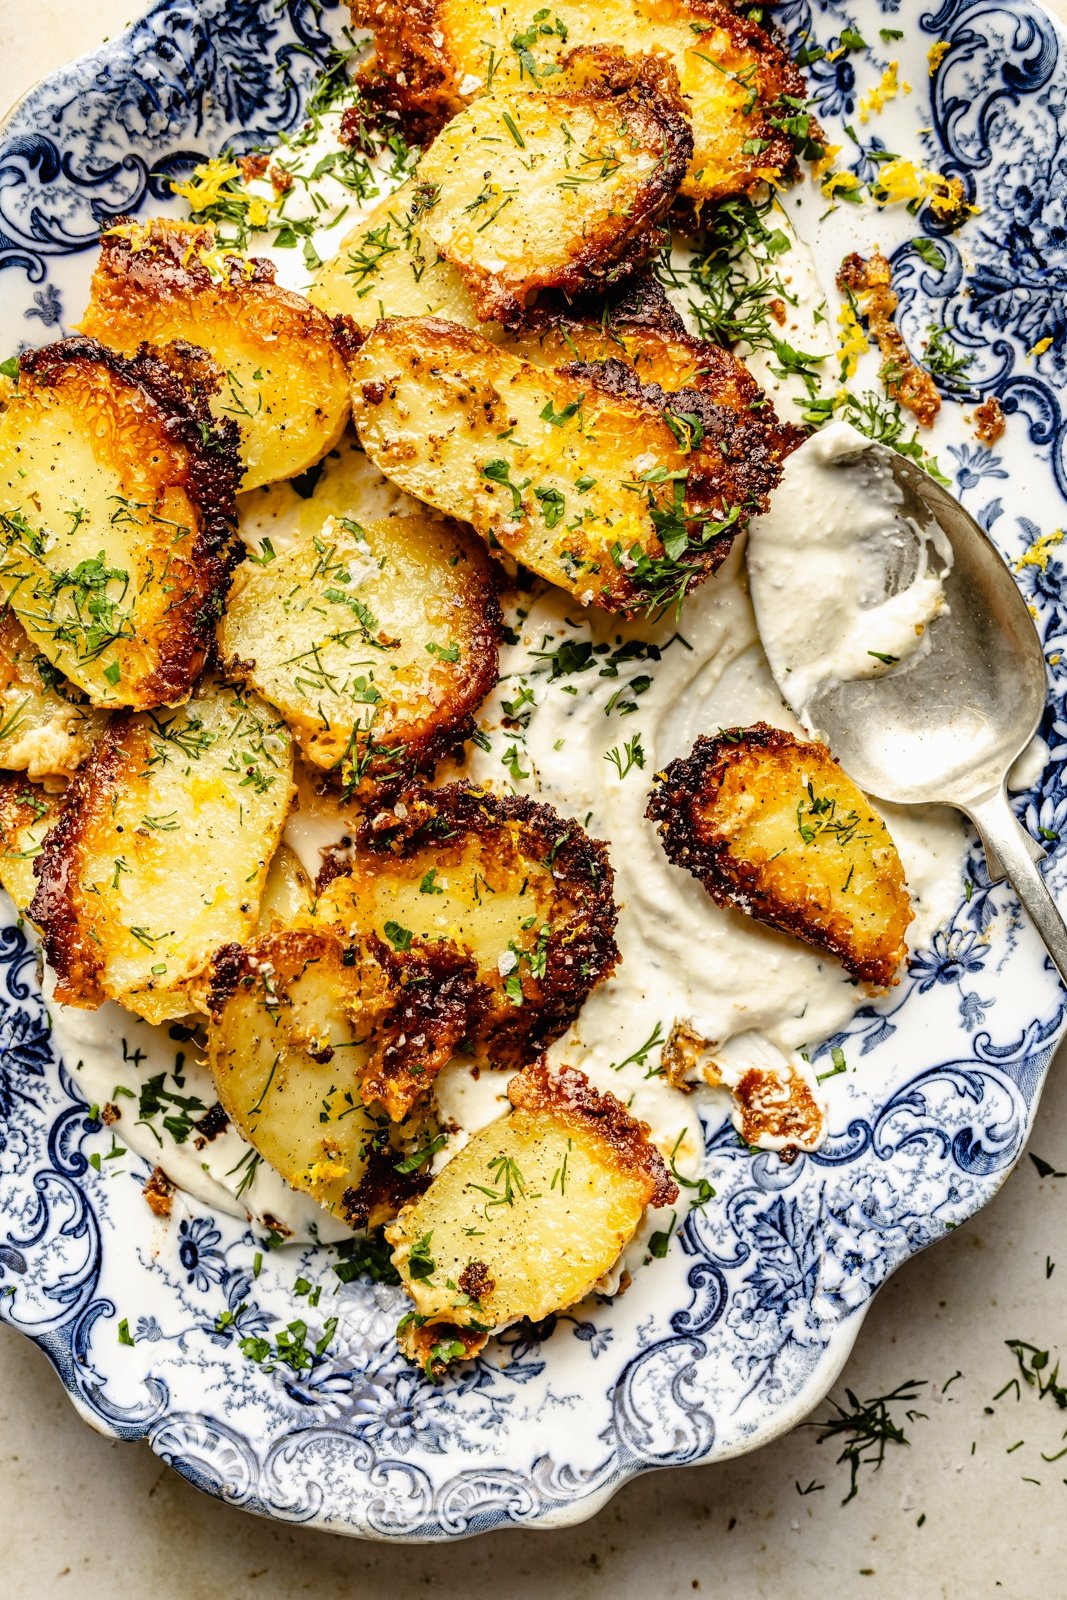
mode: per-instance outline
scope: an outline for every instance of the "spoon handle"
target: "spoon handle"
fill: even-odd
[[[1062,979],[1067,983],[1067,926],[1056,905],[1032,856],[1033,841],[1015,818],[1004,790],[1002,788],[964,807],[978,829],[987,852],[992,848],[1045,945]]]

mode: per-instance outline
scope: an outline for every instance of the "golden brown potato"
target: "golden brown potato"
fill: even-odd
[[[244,948],[220,951],[207,1042],[208,1060],[222,1105],[241,1133],[293,1187],[304,1191],[352,1226],[376,1226],[428,1182],[429,1161],[410,1158],[433,1137],[423,1113],[396,1127],[431,1080],[434,1072],[450,1055],[466,1024],[469,970],[454,962],[447,973],[413,962],[416,991],[404,989],[366,947],[341,938],[330,927],[277,929]],[[403,1088],[391,1110],[384,1110],[380,1088]],[[418,1006],[416,1036],[405,1032],[413,1019],[412,1004]]]
[[[8,893],[20,917],[26,915],[37,888],[34,865],[46,835],[59,816],[63,802],[61,793],[50,793],[23,778],[0,773],[0,884]]]
[[[583,87],[546,94],[534,87],[514,87],[479,97],[448,123],[421,159],[417,174],[425,201],[419,227],[441,256],[457,268],[469,291],[478,317],[514,325],[541,289],[555,289],[567,295],[603,287],[627,275],[664,242],[660,224],[673,201],[692,152],[692,135],[673,67],[654,56],[631,61],[615,51],[588,52],[590,71]]]
[[[761,723],[698,740],[690,756],[673,761],[660,776],[648,807],[648,817],[658,825],[667,858],[696,876],[719,905],[736,907],[837,957],[854,977],[884,987],[898,981],[895,974],[906,954],[905,931],[913,915],[899,857],[882,817],[821,744],[801,742],[787,732]]]
[[[92,1008],[111,997],[153,1023],[182,1015],[203,1005],[199,987],[219,946],[244,940],[255,927],[261,894],[293,793],[291,752],[286,727],[262,702],[206,679],[193,699],[177,710],[116,716],[72,781],[61,816],[46,838],[36,865],[38,888],[28,913],[42,929],[47,957],[56,974],[58,1000]]]
[[[144,350],[130,360],[87,338],[74,338],[22,356],[17,389],[0,419],[0,594],[46,659],[99,706],[152,707],[185,698],[202,667],[236,553],[234,491],[239,474],[234,424],[213,424],[202,389],[213,378],[202,357]]]
[[[700,452],[721,449],[724,461],[737,470],[745,460],[753,470],[749,492],[758,493],[775,475],[779,464],[807,437],[802,430],[780,420],[753,376],[737,358],[720,345],[688,336],[670,306],[640,283],[635,289],[633,310],[620,303],[608,318],[544,317],[525,331],[510,337],[504,348],[535,366],[548,368],[569,379],[592,382],[601,392],[638,396],[657,407],[681,442],[697,439]]]
[[[421,224],[428,195],[417,174],[385,198],[343,238],[337,255],[320,268],[308,294],[312,303],[331,315],[348,315],[360,330],[369,331],[380,319],[427,315],[474,328],[479,323],[471,297],[457,269],[442,257]]]
[[[157,346],[183,340],[207,350],[221,368],[222,382],[210,405],[216,417],[233,419],[240,429],[244,490],[294,476],[318,461],[340,438],[349,410],[344,362],[328,318],[301,296],[276,285],[271,262],[218,251],[213,227],[164,219],[121,223],[105,234],[81,331],[124,353],[133,354],[144,340]]]
[[[611,973],[618,956],[613,934],[617,914],[612,897],[613,875],[603,846],[587,837],[578,824],[524,797],[501,797],[472,785],[457,784],[406,795],[393,812],[382,811],[357,832],[355,846],[332,859],[316,907],[316,918],[341,925],[355,938],[373,932],[402,953],[413,939],[459,947],[470,952],[492,998],[471,1042],[495,1064],[519,1065],[566,1030],[597,983]]]
[[[804,99],[804,79],[777,42],[765,30],[716,0],[560,0],[547,8],[538,0],[509,0],[504,7],[487,0],[349,0],[355,23],[373,30],[376,54],[359,76],[365,91],[379,104],[396,113],[415,138],[431,136],[477,96],[518,86],[552,91],[571,79],[568,58],[577,47],[614,46],[632,57],[656,52],[674,65],[693,123],[694,153],[680,193],[696,208],[709,201],[752,190],[762,180],[778,181],[794,169],[794,145],[785,123],[796,110],[779,98]]]
[[[536,1063],[511,1080],[508,1091],[514,1110],[476,1133],[448,1163],[421,1197],[407,1205],[385,1235],[395,1247],[392,1259],[415,1305],[415,1316],[401,1325],[400,1347],[436,1378],[451,1361],[482,1347],[490,1333],[526,1316],[535,1321],[582,1300],[618,1259],[649,1206],[671,1205],[679,1192],[648,1136],[648,1126],[634,1119],[613,1096],[594,1091],[581,1073],[568,1067],[553,1075]]]
[[[607,317],[545,316],[509,338],[504,348],[539,367],[580,375],[587,368],[601,368],[608,362],[619,362],[631,369],[643,386],[657,385],[668,395],[694,390],[711,394],[722,405],[735,412],[751,412],[753,404],[772,426],[776,419],[757,382],[741,362],[722,346],[687,335],[682,324],[675,325],[668,301],[666,309],[652,296],[635,316],[614,314]],[[600,373],[601,383],[606,383],[608,375]]]
[[[378,468],[402,488],[440,510],[471,522],[478,532],[584,602],[626,615],[659,610],[679,600],[724,560],[732,538],[750,512],[763,507],[780,476],[773,429],[752,416],[741,417],[708,397],[687,390],[687,416],[672,413],[669,397],[623,366],[603,373],[582,367],[580,378],[542,370],[503,351],[472,331],[431,318],[379,323],[352,362],[354,418],[364,449]]]
[[[364,524],[346,513],[326,515],[317,532],[307,533],[271,561],[245,564],[236,573],[219,631],[220,651],[230,670],[281,711],[309,762],[336,773],[350,789],[364,781],[391,780],[426,767],[475,731],[472,714],[496,681],[501,620],[492,565],[481,543],[465,527],[425,517],[395,517]]]
[[[10,607],[0,607],[0,768],[26,773],[31,780],[63,779],[70,777],[86,756],[107,723],[107,713],[89,706],[84,695],[68,684],[43,654],[36,650]]]

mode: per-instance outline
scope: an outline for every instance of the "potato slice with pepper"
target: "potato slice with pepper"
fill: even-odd
[[[669,763],[650,799],[647,816],[657,824],[668,859],[696,876],[719,905],[738,908],[837,957],[854,977],[881,987],[897,982],[896,971],[906,956],[905,931],[913,915],[900,859],[882,817],[821,744],[803,742],[783,730],[761,723],[699,740],[689,756]]]
[[[380,319],[430,316],[473,327],[479,322],[471,298],[458,269],[443,257],[425,231],[422,220],[430,193],[415,174],[384,199],[343,238],[337,254],[320,268],[309,291],[310,301],[329,315],[347,315],[362,331],[369,331]]]
[[[57,999],[92,1009],[110,997],[154,1023],[203,1007],[202,987],[217,948],[246,938],[255,927],[261,894],[293,795],[291,748],[284,724],[261,701],[207,679],[188,703],[168,712],[117,714],[69,786],[61,816],[46,837],[36,864],[38,887],[28,913],[42,931],[46,955],[57,976]]]
[[[246,563],[236,573],[219,631],[220,651],[231,670],[281,711],[310,763],[335,773],[347,786],[410,775],[415,768],[432,768],[436,759],[474,732],[472,714],[496,680],[501,619],[492,564],[483,546],[465,527],[427,517],[394,517],[364,524],[349,516],[326,515],[319,532],[307,532],[273,560]]]
[[[752,511],[764,507],[779,477],[776,422],[740,416],[706,396],[693,402],[695,423],[671,419],[669,396],[628,372],[582,370],[580,377],[539,369],[467,329],[430,318],[379,323],[352,362],[353,414],[363,447],[374,464],[398,486],[445,513],[470,521],[487,542],[496,542],[541,575],[587,603],[626,615],[661,609],[682,598],[726,558],[732,538]]]
[[[446,125],[419,163],[418,176],[425,201],[419,227],[444,260],[454,265],[468,288],[478,317],[514,325],[541,290],[552,289],[568,295],[605,287],[630,273],[663,243],[662,220],[672,203],[692,150],[692,133],[673,67],[652,56],[631,60],[614,51],[592,52],[583,86],[547,94],[531,86],[480,96]]]
[[[407,1116],[466,1029],[466,1003],[473,995],[466,966],[453,962],[447,972],[411,957],[406,988],[401,970],[382,965],[369,947],[339,937],[335,929],[277,928],[244,948],[219,952],[207,1041],[208,1060],[222,1105],[240,1132],[294,1188],[301,1190],[353,1227],[375,1226],[426,1185],[432,1128],[426,1111]],[[389,1089],[415,1083],[415,1093],[400,1092],[388,1106]]]
[[[206,398],[218,376],[200,352],[141,352],[130,360],[87,338],[72,338],[20,357],[18,382],[0,418],[0,594],[48,662],[100,707],[153,707],[183,700],[201,670],[236,555],[234,490],[239,476],[234,423],[213,424]]]
[[[214,227],[159,218],[141,222],[121,222],[105,233],[81,330],[112,348],[132,355],[144,340],[157,346],[183,340],[208,351],[221,369],[222,383],[210,406],[217,417],[234,419],[240,431],[244,490],[288,478],[306,470],[336,444],[344,428],[349,408],[343,356],[328,318],[302,296],[276,285],[272,263],[217,248]]]
[[[649,1206],[671,1205],[679,1193],[647,1131],[613,1096],[596,1092],[581,1073],[568,1067],[553,1075],[537,1063],[514,1077],[507,1088],[513,1111],[479,1131],[455,1154],[421,1197],[405,1207],[385,1235],[394,1246],[393,1261],[414,1303],[415,1313],[398,1331],[402,1350],[437,1378],[449,1363],[481,1348],[491,1333],[525,1316],[535,1322],[582,1299],[615,1264]]]

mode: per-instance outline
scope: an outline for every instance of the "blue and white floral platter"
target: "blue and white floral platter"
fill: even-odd
[[[117,1177],[91,1164],[110,1144],[52,1048],[32,950],[17,926],[0,927],[0,1318],[42,1346],[84,1417],[107,1434],[142,1439],[196,1485],[247,1510],[369,1537],[437,1540],[511,1524],[553,1526],[590,1516],[624,1480],[651,1467],[700,1462],[746,1451],[790,1427],[823,1396],[842,1366],[874,1291],[901,1262],[985,1205],[1019,1158],[1067,1012],[1060,983],[1008,890],[994,886],[976,849],[955,916],[915,958],[901,988],[832,1041],[857,1068],[830,1082],[831,1136],[823,1149],[790,1165],[743,1149],[728,1124],[708,1128],[708,1172],[718,1192],[620,1300],[511,1331],[439,1387],[399,1358],[393,1338],[402,1291],[360,1279],[342,1285],[324,1248],[266,1253],[239,1223],[180,1198],[168,1223],[154,1217],[140,1194],[149,1166],[130,1157]],[[809,71],[824,123],[862,178],[887,146],[960,178],[979,212],[960,233],[936,239],[945,266],[932,268],[910,241],[937,222],[844,206],[814,229],[824,205],[809,182],[800,219],[827,288],[844,251],[877,242],[892,256],[905,334],[917,349],[930,322],[944,323],[972,359],[972,388],[1002,402],[1008,433],[991,452],[978,447],[960,405],[946,405],[935,448],[962,499],[1013,561],[1063,522],[1067,453],[1067,42],[1048,16],[1031,3],[955,0],[927,11],[914,0],[786,0],[775,15],[792,38],[834,47],[845,27],[862,32],[869,50],[818,61]],[[331,0],[163,0],[124,35],[33,89],[0,136],[0,322],[4,354],[59,337],[81,312],[100,224],[121,212],[152,211],[169,199],[168,181],[226,144],[238,152],[293,127],[344,18]],[[1065,576],[1055,541],[1018,571],[1050,658],[1049,758],[1037,788],[1018,799],[1025,825],[1050,842],[1049,882],[1067,897],[1067,709]],[[247,1361],[238,1341],[307,1320],[309,1348],[333,1315],[336,1335],[301,1373]],[[857,119],[858,101],[892,57],[913,88],[867,124]],[[323,1288],[314,1310],[293,1292],[299,1276]],[[937,40],[952,46],[931,77],[926,53]]]

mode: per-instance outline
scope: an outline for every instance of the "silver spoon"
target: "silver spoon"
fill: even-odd
[[[1062,978],[1067,982],[1067,928],[1036,865],[1046,854],[1015,819],[1006,794],[1007,773],[1038,730],[1047,697],[1046,662],[1030,613],[1009,568],[987,535],[959,502],[915,464],[885,447],[870,443],[880,465],[889,470],[904,500],[898,513],[924,530],[937,524],[952,545],[953,562],[942,581],[948,609],[929,622],[927,647],[885,675],[833,684],[819,691],[809,705],[810,720],[822,731],[836,759],[863,789],[887,801],[911,805],[948,803],[967,813],[980,834],[993,882],[1007,875],[1045,944]]]

